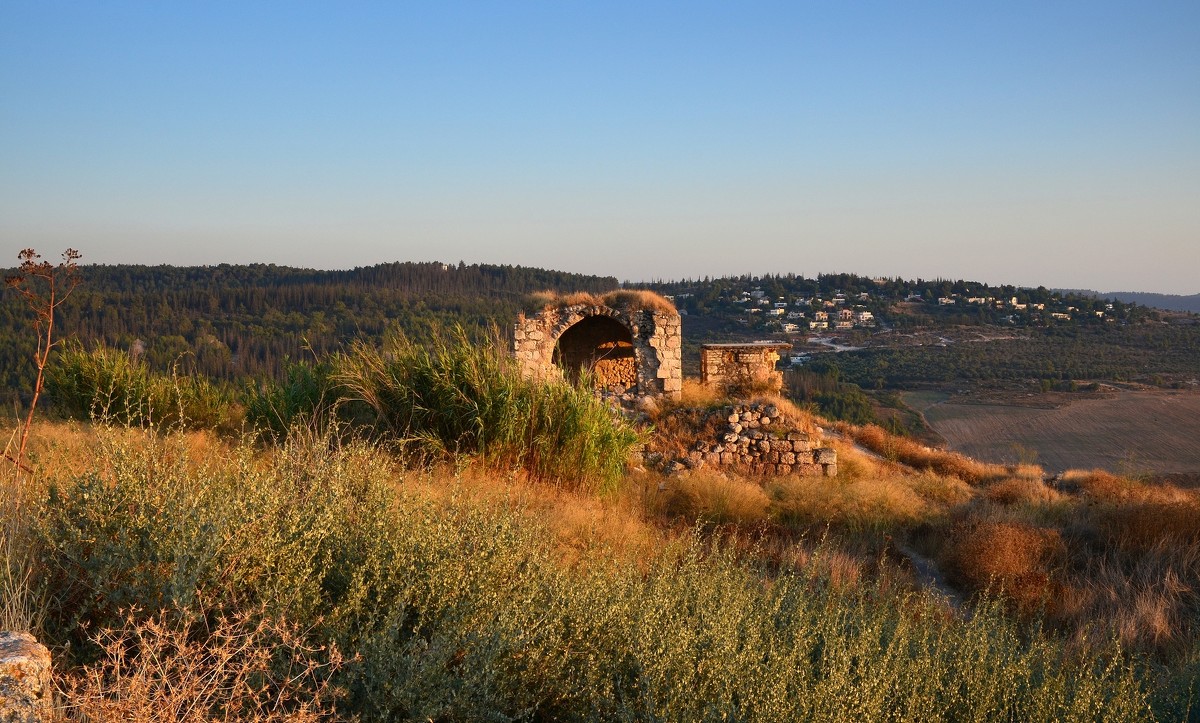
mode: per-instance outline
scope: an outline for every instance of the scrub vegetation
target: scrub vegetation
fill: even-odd
[[[625,463],[645,440],[664,449],[723,398],[689,383],[680,402],[659,404],[640,431],[577,386],[523,380],[495,344],[478,344],[457,331],[421,345],[399,338],[383,348],[361,346],[290,370],[285,380],[248,388],[240,399],[210,398],[224,420],[244,418],[240,431],[189,417],[179,377],[131,374],[101,352],[64,353],[51,379],[72,380],[79,400],[125,394],[90,420],[36,423],[28,454],[31,473],[12,467],[4,480],[4,625],[32,630],[55,651],[67,717],[80,720],[135,717],[153,709],[169,720],[341,719],[784,720],[1176,720],[1191,715],[1200,663],[1196,626],[1200,575],[1200,500],[1194,491],[1096,472],[1073,472],[1048,485],[1034,465],[990,465],[924,447],[878,428],[836,425],[789,406],[807,429],[822,428],[839,455],[838,477],[756,478],[702,469],[669,476]],[[153,406],[155,384],[175,387],[170,413],[114,414]]]

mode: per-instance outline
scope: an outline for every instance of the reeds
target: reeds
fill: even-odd
[[[461,329],[419,344],[402,338],[383,351],[357,343],[339,361],[335,379],[355,399],[363,401],[373,410],[377,429],[417,452],[438,459],[460,454],[475,456],[495,468],[522,468],[538,479],[611,492],[619,482],[633,448],[641,440],[638,432],[621,416],[595,397],[585,380],[579,384],[526,378],[500,344],[472,343]]]
[[[239,415],[234,405],[233,395],[202,376],[173,373],[168,375],[151,372],[145,364],[131,358],[127,353],[101,345],[88,352],[77,342],[64,347],[47,371],[48,391],[57,411],[65,416],[81,420],[94,420],[106,423],[147,427],[194,429],[231,429],[236,426]]]

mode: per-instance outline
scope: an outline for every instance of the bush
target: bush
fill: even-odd
[[[124,352],[103,346],[87,351],[79,343],[66,345],[48,370],[48,390],[59,412],[70,418],[82,420],[96,419],[104,422],[144,427],[174,427],[192,429],[229,429],[236,425],[238,414],[233,407],[231,395],[204,377],[156,374]]]
[[[332,379],[334,371],[331,362],[323,361],[313,364],[298,362],[287,364],[283,381],[265,380],[245,389],[246,422],[263,436],[274,442],[281,442],[293,428],[302,427],[311,429],[320,436],[326,424],[332,421],[340,404],[340,391]]]
[[[384,352],[358,343],[340,361],[336,379],[353,398],[365,402],[374,411],[376,428],[429,457],[470,454],[497,468],[522,468],[538,479],[567,483],[590,489],[614,490],[640,435],[624,418],[597,398],[585,380],[578,385],[552,380],[542,381],[525,378],[500,343],[473,344],[460,329],[421,346],[403,338],[395,342]]]

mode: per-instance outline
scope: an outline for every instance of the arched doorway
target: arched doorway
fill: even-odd
[[[554,349],[553,362],[564,370],[565,375],[573,382],[578,381],[584,371],[589,373],[597,389],[609,392],[620,393],[635,391],[638,384],[638,369],[632,334],[627,327],[613,318],[598,315],[586,317],[573,325],[561,334]]]

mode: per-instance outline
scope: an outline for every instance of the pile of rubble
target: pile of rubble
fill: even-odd
[[[810,474],[831,477],[837,475],[837,454],[832,448],[820,446],[821,437],[790,429],[775,405],[754,404],[729,405],[713,413],[724,418],[725,423],[720,429],[715,440],[700,440],[679,462],[682,466],[693,469],[722,466],[737,467],[756,475]]]

